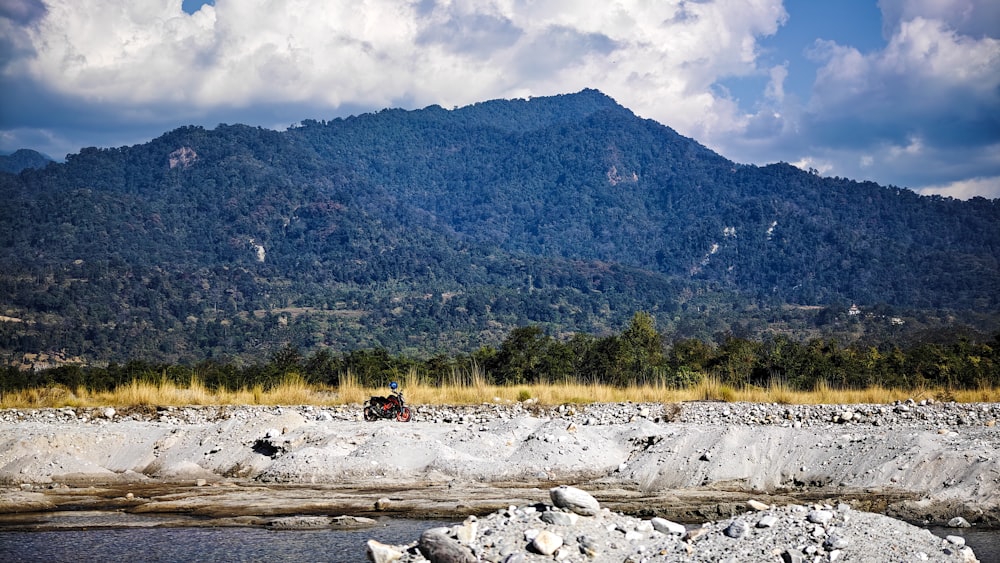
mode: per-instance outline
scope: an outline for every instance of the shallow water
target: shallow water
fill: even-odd
[[[936,535],[943,538],[949,535],[960,536],[964,537],[967,545],[971,547],[979,560],[983,563],[1000,563],[1000,528],[962,528],[930,527],[929,530]]]
[[[353,531],[335,530],[276,531],[247,527],[177,527],[78,529],[35,531],[0,531],[0,560],[47,563],[97,561],[172,562],[181,561],[220,561],[259,562],[288,561],[351,563],[366,561],[365,544],[369,538],[390,544],[405,544],[416,540],[426,528],[452,524],[438,520],[400,520],[384,519],[376,527]],[[938,536],[962,535],[982,562],[1000,562],[1000,529],[978,529],[929,528]]]
[[[274,531],[260,528],[240,527],[209,528],[205,527],[128,528],[44,531],[0,531],[0,561],[39,562],[129,561],[142,562],[215,561],[262,562],[289,561],[350,563],[366,561],[365,544],[369,538],[390,544],[402,544],[415,541],[423,531],[431,527],[451,524],[450,522],[417,520],[386,520],[375,527],[358,530],[288,530]]]

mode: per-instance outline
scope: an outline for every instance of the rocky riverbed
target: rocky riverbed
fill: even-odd
[[[427,529],[414,543],[392,547],[370,539],[367,548],[369,560],[377,563],[464,562],[593,561],[623,562],[660,561],[716,562],[721,561],[775,561],[794,562],[815,561],[892,562],[933,561],[976,562],[975,554],[958,534],[941,538],[914,526],[885,516],[853,510],[848,504],[787,505],[778,507],[750,499],[741,515],[689,528],[661,517],[641,519],[609,511],[587,492],[573,487],[561,486],[550,489],[547,501],[525,506],[512,506],[479,519],[473,515],[457,526]]]
[[[775,507],[850,505],[855,512],[873,512],[917,523],[945,524],[958,516],[976,525],[1000,525],[1000,403],[966,404],[914,401],[885,405],[796,405],[695,402],[679,404],[604,404],[548,406],[496,402],[474,406],[448,407],[415,406],[413,422],[362,422],[360,406],[200,407],[10,410],[0,412],[0,526],[44,525],[65,510],[97,510],[136,515],[181,515],[211,524],[264,525],[286,516],[378,515],[460,518],[541,503],[550,488],[565,483],[588,490],[606,508],[638,518],[660,517],[680,522],[722,521],[744,513],[751,498]]]

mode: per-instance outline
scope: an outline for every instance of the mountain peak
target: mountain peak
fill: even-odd
[[[631,112],[619,104],[615,100],[598,90],[588,88],[576,93],[516,99],[499,99],[481,102],[459,108],[454,112],[471,125],[476,124],[487,125],[506,130],[532,130],[544,128],[560,122],[578,122],[596,113],[609,110]]]
[[[44,168],[49,162],[53,162],[53,159],[39,152],[29,149],[19,149],[8,155],[0,155],[0,171],[16,174],[26,169]]]

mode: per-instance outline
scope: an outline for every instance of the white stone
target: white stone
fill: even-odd
[[[588,493],[578,488],[563,485],[550,489],[550,497],[554,505],[561,508],[567,509],[584,516],[595,516],[600,510],[600,506],[598,501]]]
[[[946,540],[950,543],[957,546],[964,546],[966,542],[965,538],[961,536],[951,535],[946,536]]]
[[[384,544],[372,539],[367,541],[367,552],[369,560],[375,563],[389,563],[402,559],[403,553],[388,545]]]
[[[471,545],[476,537],[478,529],[478,519],[474,516],[469,516],[462,524],[458,525],[453,528],[459,541],[464,544]]]
[[[662,518],[656,517],[650,521],[654,529],[662,533],[670,535],[684,535],[687,529],[681,524]]]
[[[807,518],[809,522],[820,524],[825,524],[831,521],[833,517],[833,513],[827,510],[813,510],[808,513]]]
[[[546,530],[542,530],[533,538],[531,545],[539,553],[543,555],[552,555],[558,548],[562,546],[564,541],[562,537]]]
[[[778,520],[776,516],[772,515],[766,515],[759,520],[756,526],[759,528],[768,528],[772,527],[776,524]]]

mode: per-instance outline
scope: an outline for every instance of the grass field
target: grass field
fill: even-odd
[[[809,391],[792,390],[779,384],[766,387],[732,387],[710,378],[693,387],[680,389],[649,385],[623,388],[601,385],[589,385],[570,383],[500,386],[486,384],[482,378],[452,382],[442,386],[430,385],[410,375],[402,377],[401,386],[407,402],[414,405],[437,404],[459,405],[530,400],[545,405],[600,402],[652,402],[671,403],[700,400],[790,404],[854,404],[865,403],[884,404],[908,398],[963,402],[1000,402],[1000,389],[951,390],[942,388],[894,389],[875,387],[864,389],[835,389],[822,384]],[[370,388],[359,385],[349,377],[342,378],[340,387],[312,386],[294,374],[269,390],[259,387],[234,390],[210,390],[197,381],[183,388],[171,382],[134,382],[106,392],[93,392],[83,388],[48,387],[5,393],[0,399],[0,408],[41,408],[156,405],[165,406],[206,405],[334,405],[362,403],[371,396],[388,394],[387,388]]]

